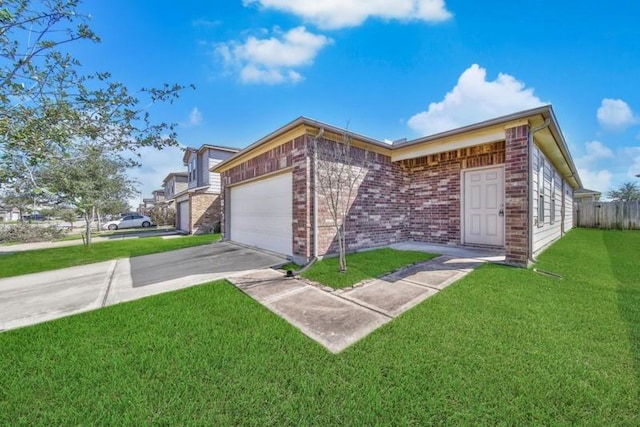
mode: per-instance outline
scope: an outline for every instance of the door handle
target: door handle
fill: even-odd
[[[500,207],[498,215],[502,217],[503,215],[504,217],[504,210],[505,209],[501,208]]]

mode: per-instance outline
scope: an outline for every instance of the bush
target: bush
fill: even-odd
[[[25,223],[19,223],[17,224],[0,227],[0,243],[24,243],[48,241],[59,239],[63,237],[67,234],[67,230],[58,227],[54,225],[42,226]]]
[[[174,209],[170,208],[164,208],[160,206],[154,206],[151,211],[149,216],[154,224],[158,226],[167,225],[174,226],[176,213]]]

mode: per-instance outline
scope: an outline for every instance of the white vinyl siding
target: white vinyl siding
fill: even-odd
[[[565,181],[564,190],[564,214],[565,212],[564,221],[564,233],[568,232],[574,226],[573,217],[573,211],[574,199],[573,190]]]
[[[536,145],[533,150],[533,165],[532,170],[533,192],[533,205],[531,210],[532,214],[533,252],[534,256],[538,254],[545,248],[562,236],[562,223],[560,206],[562,198],[562,188],[560,176],[551,163],[539,149]],[[566,209],[565,207],[565,225],[566,223]]]
[[[208,175],[208,183],[212,192],[217,193],[221,193],[221,184],[220,175],[217,173],[211,172],[211,169],[219,163],[235,154],[235,153],[227,151],[212,149],[208,149],[208,165],[207,169]]]
[[[209,157],[204,153],[199,153],[197,161],[198,161],[198,169],[197,186],[199,187],[206,186],[210,184],[209,175]],[[219,193],[219,189],[217,192]]]

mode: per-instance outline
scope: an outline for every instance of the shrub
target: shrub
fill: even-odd
[[[36,225],[25,223],[19,223],[12,225],[8,225],[0,228],[0,243],[23,243],[47,241],[59,239],[65,236],[68,231],[53,225],[49,225],[45,226],[41,225]]]
[[[151,211],[149,216],[154,224],[159,226],[166,225],[174,226],[176,213],[174,209],[170,208],[164,208],[160,206],[154,206]]]

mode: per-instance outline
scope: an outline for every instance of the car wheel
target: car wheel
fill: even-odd
[[[118,226],[115,224],[110,224],[108,227],[109,230],[113,231],[118,229]]]
[[[142,227],[145,228],[149,227],[151,226],[150,222],[146,221],[142,222]]]

